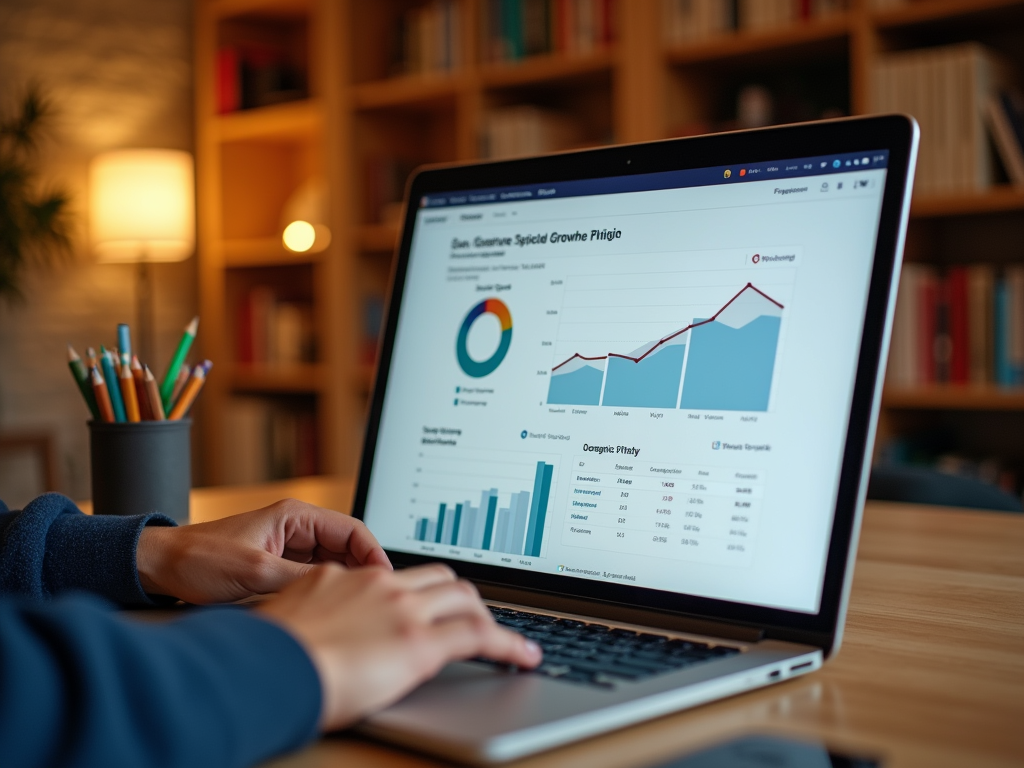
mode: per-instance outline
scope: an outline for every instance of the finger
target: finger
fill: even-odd
[[[458,617],[466,618],[474,616],[484,621],[494,622],[489,611],[483,603],[474,587],[468,582],[460,581],[437,584],[421,589],[415,593],[416,600],[415,607],[418,618],[425,623],[439,622]]]
[[[375,564],[390,567],[390,562],[378,541],[362,522],[342,513],[302,503],[297,512],[296,525],[287,526],[285,546],[289,550],[312,553],[316,549],[322,558],[345,562],[351,553],[359,565]]]
[[[440,564],[432,564],[403,570],[396,572],[395,577],[403,587],[414,590],[424,589],[435,585],[454,582],[457,578],[456,574],[447,566]]]
[[[436,624],[429,630],[428,637],[434,653],[438,654],[437,661],[442,665],[447,662],[482,656],[492,660],[527,668],[534,668],[542,661],[543,653],[539,645],[533,641],[490,622],[485,622],[478,618],[457,618]]]

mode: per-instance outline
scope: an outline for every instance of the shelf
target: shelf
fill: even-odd
[[[326,366],[319,364],[299,364],[301,365],[278,366],[268,365],[236,366],[229,372],[230,386],[234,391],[285,394],[316,394],[325,390],[327,382]]]
[[[222,247],[225,267],[283,266],[294,264],[307,264],[318,260],[320,253],[296,253],[286,250],[278,237],[239,239],[224,241]]]
[[[968,17],[995,14],[1024,6],[1023,0],[930,0],[926,2],[913,2],[901,7],[877,11],[872,14],[872,19],[879,28],[891,28],[942,22],[961,21]]]
[[[466,80],[463,75],[443,72],[395,77],[387,80],[364,83],[354,86],[352,91],[353,105],[358,110],[368,110],[407,107],[416,107],[420,108],[434,106],[452,101],[465,86]]]
[[[915,218],[924,218],[992,213],[1008,211],[1024,210],[1024,189],[1004,185],[982,192],[957,194],[946,196],[914,197],[911,207],[911,216]]]
[[[482,85],[492,88],[524,86],[544,84],[602,73],[612,69],[617,59],[616,48],[606,47],[585,55],[545,54],[528,57],[516,61],[485,64],[481,69],[480,74]]]
[[[377,224],[379,225],[364,225],[359,227],[357,235],[359,250],[367,252],[393,252],[397,247],[400,229],[393,226]]]
[[[214,18],[222,19],[245,14],[259,14],[269,16],[289,16],[309,13],[311,4],[309,0],[217,0],[211,4],[211,11]]]
[[[849,34],[851,25],[847,14],[838,14],[833,17],[805,22],[769,30],[724,34],[669,49],[667,53],[668,62],[675,64],[692,64],[706,62],[721,62],[733,59],[739,59],[766,52],[797,52],[803,49],[819,49],[834,43],[844,42]]]
[[[317,134],[322,129],[323,117],[321,104],[316,99],[304,99],[283,104],[240,111],[217,116],[213,122],[220,142],[226,142],[259,139],[306,138]]]
[[[1024,411],[1024,387],[1014,388],[1000,388],[995,386],[953,385],[932,385],[924,387],[909,389],[885,388],[883,395],[883,407],[897,409],[983,411]]]

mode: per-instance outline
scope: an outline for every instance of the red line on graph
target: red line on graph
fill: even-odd
[[[640,357],[633,357],[616,353],[609,353],[605,355],[590,357],[584,356],[577,353],[552,368],[552,372],[576,359],[589,360],[600,360],[615,357],[638,363],[664,344],[685,332],[699,326],[712,322],[741,295],[749,289],[754,291],[783,310],[785,308],[782,304],[769,296],[749,282],[711,317],[705,320],[691,324],[680,330],[663,338]]]

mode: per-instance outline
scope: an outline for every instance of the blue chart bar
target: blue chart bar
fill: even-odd
[[[766,411],[768,407],[781,322],[781,317],[762,315],[739,328],[732,327],[716,320],[692,329],[691,346],[679,408],[691,409],[722,410]]]
[[[547,402],[551,404],[590,405],[599,405],[606,361],[604,360],[588,361],[577,358],[571,360],[552,371]]]
[[[532,491],[511,492],[507,506],[499,506],[499,492],[495,487],[482,491],[478,506],[467,500],[452,506],[446,503],[439,504],[436,521],[426,517],[417,519],[414,530],[414,537],[417,541],[536,557],[540,555],[554,466],[539,460],[536,466],[535,478]]]
[[[678,395],[686,347],[685,343],[674,343],[659,348],[637,362],[629,357],[609,356],[608,371],[602,405],[609,406],[675,408]]]

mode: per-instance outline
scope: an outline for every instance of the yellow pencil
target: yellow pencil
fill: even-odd
[[[141,421],[139,406],[135,387],[134,378],[131,371],[130,365],[126,363],[121,365],[120,379],[119,384],[124,403],[127,419],[130,422],[137,422]]]
[[[168,416],[168,420],[177,420],[182,418],[186,414],[198,395],[205,381],[206,373],[202,365],[198,365],[193,368],[192,374],[185,385],[181,393]]]
[[[158,421],[165,420],[165,416],[160,395],[159,386],[147,364],[144,368],[144,382],[150,404],[153,414],[153,419]]]

